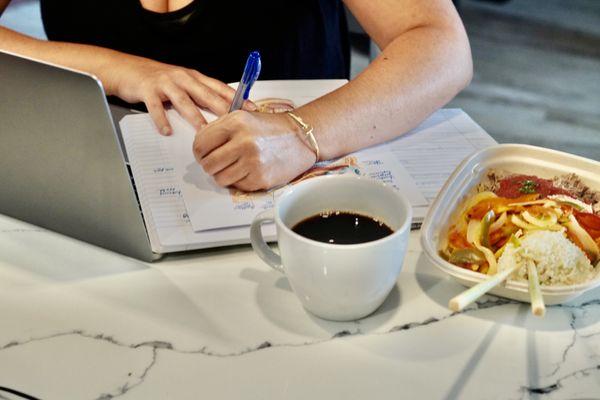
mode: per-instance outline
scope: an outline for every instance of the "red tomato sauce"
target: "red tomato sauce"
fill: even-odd
[[[524,195],[537,193],[543,198],[551,195],[560,194],[572,196],[572,194],[566,190],[554,186],[551,180],[528,175],[512,175],[499,181],[499,187],[496,191],[495,194],[501,197],[512,198],[516,198]]]

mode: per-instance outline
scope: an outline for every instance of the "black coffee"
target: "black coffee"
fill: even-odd
[[[377,220],[371,217],[351,212],[333,211],[316,215],[308,218],[296,224],[292,230],[300,235],[313,240],[328,243],[344,245],[362,243],[377,240],[392,234],[393,230],[383,222]]]

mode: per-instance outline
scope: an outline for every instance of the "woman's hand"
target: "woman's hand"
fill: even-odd
[[[241,111],[237,111],[226,115],[210,123],[196,134],[193,149],[196,159],[206,172],[211,175],[220,186],[231,186],[246,191],[253,191],[267,189],[288,182],[312,166],[315,161],[315,154],[303,140],[301,130],[287,114],[270,114]]]
[[[168,102],[191,124],[198,130],[207,124],[198,107],[206,109],[217,115],[227,114],[236,91],[224,83],[204,75],[195,70],[162,63],[135,56],[123,56],[125,57],[115,69],[115,80],[114,94],[128,102],[144,102],[160,133],[167,136],[173,132],[166,116],[164,103]],[[257,108],[250,102],[245,102],[244,109],[251,111]]]

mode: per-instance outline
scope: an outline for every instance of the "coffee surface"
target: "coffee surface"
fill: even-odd
[[[292,230],[300,235],[313,240],[326,243],[345,245],[362,243],[377,240],[392,234],[393,230],[383,222],[368,216],[362,215],[357,213],[342,211],[333,211],[312,216],[303,220],[295,225]]]

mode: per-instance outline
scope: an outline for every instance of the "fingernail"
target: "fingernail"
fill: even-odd
[[[170,135],[171,133],[171,131],[169,127],[166,126],[162,128],[162,134],[166,136]]]
[[[258,109],[258,108],[255,104],[251,102],[247,102],[248,107],[250,110],[251,111],[257,111]]]

